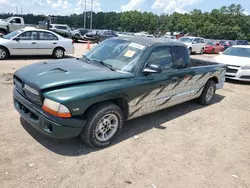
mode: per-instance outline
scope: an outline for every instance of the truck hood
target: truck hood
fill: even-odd
[[[227,64],[225,65],[239,66],[243,66],[250,65],[250,58],[244,57],[231,56],[227,55],[220,55],[215,57],[215,61],[218,63]]]
[[[88,64],[76,59],[64,59],[62,60],[50,61],[33,64],[20,69],[15,72],[15,76],[16,76],[23,81],[29,85],[37,87],[42,90],[60,86],[64,86],[73,84],[77,84],[93,82],[111,80],[116,79],[120,79],[133,77],[133,75],[129,73],[125,72],[112,71],[104,67],[98,66],[92,64]]]

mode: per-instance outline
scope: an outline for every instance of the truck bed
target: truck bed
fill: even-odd
[[[190,61],[189,66],[191,67],[204,66],[217,65],[221,65],[221,64],[211,61],[203,60],[192,58],[190,58]]]

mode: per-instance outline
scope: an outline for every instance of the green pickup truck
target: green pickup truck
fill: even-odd
[[[118,37],[116,38],[108,39],[97,45],[80,58],[48,61],[38,63],[27,66],[16,71],[14,75],[14,106],[21,116],[25,120],[36,129],[50,137],[61,139],[70,138],[80,136],[85,143],[92,147],[105,147],[111,143],[121,129],[125,120],[128,120],[152,113],[189,100],[196,99],[203,105],[207,105],[211,103],[216,89],[222,88],[225,78],[225,65],[198,60],[190,59],[187,48],[183,43],[161,39],[157,39],[142,37]]]

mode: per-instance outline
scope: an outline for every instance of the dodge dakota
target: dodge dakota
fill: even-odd
[[[109,145],[120,132],[125,120],[129,120],[164,109],[183,102],[195,99],[202,105],[206,105],[210,104],[217,89],[223,87],[225,76],[225,65],[198,60],[190,59],[187,47],[183,44],[177,41],[169,41],[162,39],[158,39],[130,36],[132,37],[118,37],[106,40],[97,45],[80,58],[69,59],[41,62],[27,66],[16,71],[14,75],[14,106],[21,116],[25,120],[33,127],[48,136],[58,139],[65,139],[80,136],[85,143],[92,147],[104,147]]]

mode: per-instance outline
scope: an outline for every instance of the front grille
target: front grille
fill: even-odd
[[[38,96],[32,93],[26,89],[24,87],[25,83],[19,78],[15,76],[14,77],[14,83],[15,87],[20,94],[27,99],[30,100],[35,103],[39,105],[43,105],[42,104],[41,96],[39,94]]]
[[[226,71],[228,73],[237,73],[239,71],[236,69],[227,68]]]
[[[242,76],[239,78],[246,79],[250,79],[250,76]]]

